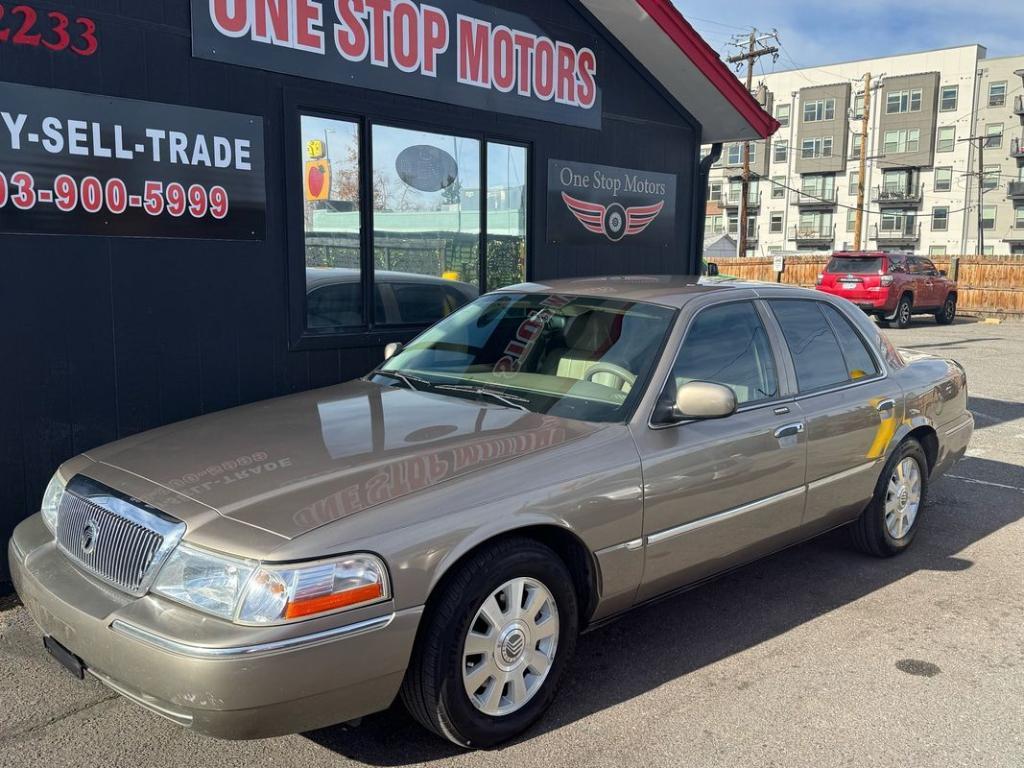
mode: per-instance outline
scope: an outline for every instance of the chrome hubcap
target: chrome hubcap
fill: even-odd
[[[902,539],[908,534],[915,522],[919,511],[921,501],[922,473],[918,463],[914,458],[906,457],[897,465],[888,483],[885,502],[885,522],[889,533],[895,539]]]
[[[557,649],[559,626],[557,606],[549,590],[538,580],[527,578],[515,578],[503,584],[484,600],[471,623],[465,640],[462,661],[464,688],[475,708],[486,715],[497,717],[514,713],[527,704],[542,686],[551,668]]]

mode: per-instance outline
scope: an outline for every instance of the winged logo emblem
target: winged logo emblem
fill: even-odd
[[[593,233],[603,235],[612,242],[617,242],[628,236],[638,235],[647,229],[661,213],[665,205],[664,201],[651,205],[626,208],[617,202],[606,206],[579,200],[562,191],[562,198],[564,203],[584,228]]]

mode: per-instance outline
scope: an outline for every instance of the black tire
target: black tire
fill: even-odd
[[[953,323],[955,319],[957,310],[957,298],[954,294],[947,297],[947,298],[942,308],[935,313],[936,322],[940,325],[949,325]]]
[[[441,591],[428,607],[401,691],[402,700],[411,715],[428,730],[465,748],[489,748],[515,737],[531,726],[543,713],[554,698],[561,676],[574,653],[579,627],[578,603],[571,575],[562,560],[547,546],[528,538],[512,538],[486,547],[473,555],[440,585]],[[554,659],[543,683],[521,709],[500,717],[484,714],[471,701],[463,682],[463,649],[470,626],[483,602],[509,580],[526,577],[540,582],[555,600],[559,627]]]
[[[913,303],[912,298],[909,294],[905,294],[900,299],[896,310],[895,317],[893,321],[898,329],[905,329],[909,327],[911,323],[911,319],[913,311]]]
[[[929,468],[926,455],[919,442],[910,437],[898,447],[887,462],[878,480],[872,500],[858,519],[850,527],[851,536],[855,546],[863,552],[878,557],[890,557],[900,554],[910,547],[918,531],[926,503]],[[908,458],[914,459],[919,466],[921,487],[919,507],[912,525],[902,537],[896,538],[891,534],[887,525],[885,505],[890,481],[898,465]]]

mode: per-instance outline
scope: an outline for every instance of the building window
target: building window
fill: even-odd
[[[832,156],[833,144],[833,137],[820,137],[822,138],[807,139],[802,142],[802,159],[826,158]]]
[[[988,149],[994,149],[1001,148],[1003,143],[1003,123],[996,124],[986,124],[986,136],[985,147]]]
[[[948,126],[938,128],[936,148],[936,152],[953,152],[955,145],[955,126]]]
[[[787,103],[783,104],[776,105],[775,116],[781,127],[787,127],[790,125],[791,105]]]
[[[849,177],[848,194],[853,195],[857,195],[859,192],[859,183],[860,175],[859,170],[854,170],[849,173]]]
[[[947,255],[947,247],[945,246],[934,245],[929,247],[928,253],[930,257],[942,257]]]
[[[852,134],[851,151],[851,159],[860,160],[863,143],[863,135],[858,133]]]
[[[300,119],[302,147],[303,210],[305,289],[305,331],[314,334],[337,334],[367,326],[364,305],[360,179],[360,128],[358,123],[303,114]]]
[[[995,256],[995,246],[985,246],[983,249],[982,255],[987,256]]]
[[[862,120],[864,115],[865,99],[864,93],[857,93],[854,99],[853,114],[853,119]]]
[[[774,199],[780,199],[785,198],[787,176],[776,176],[772,178],[772,188],[771,197]]]
[[[724,232],[723,223],[723,217],[720,215],[705,216],[705,234],[721,234]]]
[[[803,122],[809,122],[830,121],[834,119],[836,99],[826,99],[803,103]]]
[[[801,194],[809,198],[827,201],[831,201],[835,199],[835,176],[830,174],[810,174],[802,176],[801,182]]]
[[[995,229],[997,206],[983,206],[982,213],[982,229],[989,230]]]
[[[777,163],[785,163],[788,159],[788,141],[775,141],[773,145],[774,149],[773,156],[773,161]]]
[[[931,227],[933,231],[947,231],[948,229],[949,208],[945,205],[940,207],[934,207],[932,211],[932,223]]]
[[[883,232],[909,235],[914,233],[916,222],[916,213],[909,211],[894,211],[881,214],[881,223],[880,228]]]
[[[855,232],[856,228],[856,219],[857,211],[853,209],[847,211],[846,231],[849,233]]]
[[[1007,92],[1007,81],[1002,81],[989,84],[988,101],[988,107],[1001,107],[1005,105]]]
[[[744,143],[735,143],[729,145],[726,151],[726,165],[733,166],[743,165],[743,161]],[[757,148],[757,144],[751,142],[749,152],[749,159],[751,164],[756,163]]]
[[[1014,208],[1014,228],[1019,229],[1024,229],[1024,206]]]
[[[884,138],[884,150],[885,154],[894,154],[918,152],[920,148],[920,129],[899,130],[886,131]]]
[[[487,144],[487,157],[486,176],[487,180],[486,223],[487,241],[485,266],[487,292],[526,281],[528,241],[528,152],[527,147],[493,142]]]
[[[997,164],[984,166],[982,178],[982,189],[987,190],[996,189],[999,185],[1001,170],[1001,166]]]
[[[709,181],[708,196],[707,198],[708,202],[721,202],[723,185],[721,181]]]
[[[934,191],[941,192],[950,191],[952,186],[952,168],[948,167],[936,168],[934,172]]]
[[[783,230],[783,213],[772,213],[770,217],[770,233],[781,233]]]
[[[940,94],[940,111],[955,111],[958,106],[958,85],[942,86]]]
[[[886,114],[895,114],[920,111],[922,103],[922,89],[905,90],[887,93],[886,110]]]
[[[738,234],[738,212],[734,211],[728,211],[726,215],[727,230],[729,234]]]

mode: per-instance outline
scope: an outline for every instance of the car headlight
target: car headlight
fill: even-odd
[[[263,564],[219,555],[182,544],[177,547],[161,570],[152,588],[156,593],[214,615],[245,625],[268,625],[281,624],[368,605],[390,597],[386,570],[380,559],[370,554],[356,554],[310,563],[283,565]]]
[[[44,522],[52,533],[56,533],[58,517],[58,511],[66,489],[66,480],[57,472],[53,476],[45,489],[41,504],[41,513]]]

